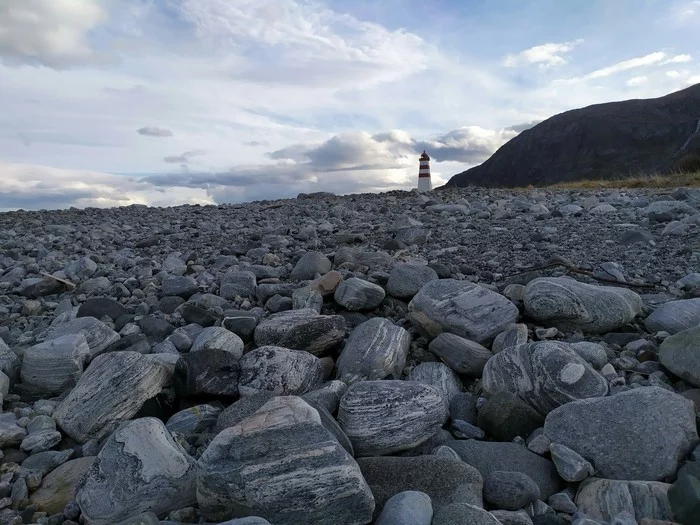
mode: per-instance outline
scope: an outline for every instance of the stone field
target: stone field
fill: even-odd
[[[0,524],[133,525],[201,523],[235,525],[699,525],[700,513],[700,190],[505,190],[472,188],[342,196],[323,193],[236,205],[6,212],[0,221]]]

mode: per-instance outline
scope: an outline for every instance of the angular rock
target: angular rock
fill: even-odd
[[[438,432],[447,417],[447,410],[440,393],[432,387],[418,383],[406,381],[377,380],[379,381],[361,381],[350,386],[341,399],[338,415],[338,421],[346,434],[351,440],[357,456],[373,456],[384,455],[416,447]]]
[[[45,341],[49,341],[66,335],[79,333],[83,334],[90,349],[90,360],[103,353],[106,349],[110,345],[120,339],[120,335],[99,320],[92,317],[83,317],[70,320],[63,324],[50,328],[46,334]]]
[[[81,479],[91,466],[95,457],[84,457],[65,462],[58,466],[43,478],[40,486],[30,497],[30,502],[36,506],[36,511],[45,512],[50,515],[62,513],[67,504],[74,500],[76,489]]]
[[[93,317],[97,319],[101,319],[105,316],[107,316],[114,320],[118,319],[119,317],[128,313],[127,309],[120,302],[108,297],[102,297],[100,298],[91,298],[82,303],[78,309],[76,317]]]
[[[277,397],[273,392],[263,391],[256,394],[240,399],[227,407],[219,414],[212,433],[217,434],[226,428],[235,426],[258,410],[274,397]]]
[[[376,308],[384,300],[385,294],[384,289],[379,285],[354,277],[344,281],[339,285],[334,294],[334,301],[350,311],[369,310]]]
[[[257,346],[278,346],[298,350],[304,350],[315,355],[320,355],[339,344],[343,339],[345,332],[345,320],[340,316],[319,315],[314,309],[299,309],[274,314],[263,320],[256,327],[254,337]]]
[[[594,470],[592,465],[577,453],[569,448],[557,443],[551,443],[549,448],[551,453],[552,460],[554,463],[560,476],[566,481],[571,482],[579,482],[594,474]]]
[[[520,472],[508,471],[493,471],[484,477],[484,483],[483,494],[485,501],[497,509],[508,510],[518,510],[523,508],[540,498],[540,491],[538,485],[527,475]]]
[[[177,394],[182,397],[187,397],[201,395],[211,395],[232,397],[239,395],[240,359],[238,353],[219,349],[206,349],[195,352],[191,352],[181,355],[176,364],[174,378],[174,386]]]
[[[397,494],[407,491],[418,491],[429,495],[434,510],[455,503],[466,503],[482,506],[482,477],[476,469],[461,462],[432,456],[400,457],[358,457],[357,462],[374,495],[376,503],[375,516],[379,515],[389,500]]]
[[[223,299],[232,300],[238,296],[246,298],[254,296],[256,289],[257,280],[255,274],[249,271],[236,271],[226,273],[222,278],[220,286],[219,294]]]
[[[74,452],[71,448],[67,450],[59,451],[46,451],[35,454],[28,457],[21,463],[22,467],[28,471],[40,473],[43,478],[45,476],[50,472],[54,470],[59,466],[63,464],[71,458]]]
[[[5,449],[14,446],[18,446],[24,439],[27,435],[26,429],[18,425],[17,424],[17,418],[15,414],[11,412],[0,413],[0,449]]]
[[[81,258],[68,264],[63,271],[69,279],[84,280],[92,276],[97,269],[97,264],[88,257],[81,257]]]
[[[222,407],[209,404],[202,404],[182,410],[172,415],[165,424],[169,432],[186,434],[191,433],[202,433],[212,428],[217,422],[218,418],[222,411]]]
[[[510,324],[515,322],[518,316],[518,308],[502,295],[467,281],[458,281],[451,278],[428,282],[409,303],[409,312],[407,317],[412,324],[432,338],[444,332],[448,332],[483,344],[490,341]]]
[[[375,525],[404,525],[408,523],[415,525],[431,525],[433,514],[433,510],[430,496],[422,492],[414,491],[405,491],[394,495],[385,504],[379,518],[375,521]]]
[[[442,396],[448,409],[453,399],[462,391],[462,383],[460,379],[449,367],[442,363],[434,362],[425,362],[417,365],[410,373],[407,379],[413,381],[434,387]]]
[[[606,396],[608,389],[608,382],[564,342],[536,342],[514,347],[510,347],[495,355],[485,366],[482,383],[485,393],[490,394],[503,391],[515,393],[543,415],[557,407],[573,400]]]
[[[239,390],[242,397],[250,396],[263,391],[269,391],[279,395],[301,395],[318,387],[323,382],[323,366],[320,360],[311,353],[274,346],[263,346],[244,355],[240,361],[240,371]]]
[[[365,251],[347,246],[342,246],[335,251],[334,264],[337,268],[346,263],[349,263],[357,267],[367,267],[373,270],[388,268],[393,267],[395,260],[390,254],[382,251]]]
[[[219,433],[210,444],[197,463],[197,499],[201,512],[207,519],[219,521],[242,516],[258,515],[278,525],[295,525],[299,523],[364,525],[371,520],[374,509],[374,498],[356,463],[331,434],[322,426],[319,413],[298,397],[288,396],[274,398],[253,414],[236,425]]]
[[[498,353],[506,348],[517,346],[527,343],[528,339],[528,329],[526,324],[518,323],[509,326],[504,331],[497,335],[493,342],[491,350],[493,354]]]
[[[434,269],[426,265],[421,265],[413,263],[405,263],[395,266],[391,272],[387,285],[387,292],[394,297],[404,299],[410,299],[417,294],[424,284],[430,281],[437,280],[438,276]]]
[[[659,357],[659,361],[670,371],[679,377],[696,386],[700,386],[700,326],[694,328],[690,328],[677,333],[665,339],[660,346]]]
[[[194,278],[187,276],[167,276],[162,282],[162,294],[165,296],[174,296],[181,297],[185,299],[188,299],[198,292],[198,285]]]
[[[301,288],[294,291],[292,295],[292,306],[294,310],[309,309],[313,310],[318,313],[321,312],[323,305],[323,296],[319,291],[309,286]]]
[[[226,310],[221,324],[223,327],[239,336],[244,342],[248,342],[253,339],[254,331],[262,315],[262,310],[241,311],[231,310]]]
[[[477,468],[485,479],[493,471],[509,471],[520,472],[529,476],[539,486],[541,498],[545,499],[560,490],[560,481],[555,467],[552,462],[529,451],[526,447],[512,443],[491,442],[472,440],[459,440],[448,443],[450,447],[461,457],[464,462]]]
[[[20,450],[30,453],[37,453],[51,449],[61,441],[62,437],[61,433],[56,430],[56,423],[51,417],[43,415],[38,415],[29,422],[27,429],[28,435],[22,441],[20,445]]]
[[[4,373],[12,382],[18,378],[21,366],[21,361],[18,355],[10,349],[4,341],[0,338],[0,371]]]
[[[533,525],[532,520],[525,510],[517,511],[493,510],[489,512],[503,525]]]
[[[326,408],[329,412],[334,414],[337,412],[341,398],[347,389],[347,385],[341,381],[333,380],[325,383],[317,389],[302,396],[303,399],[314,406],[317,404]]]
[[[592,463],[598,476],[611,479],[651,481],[664,479],[675,474],[681,461],[699,441],[695,421],[695,412],[692,402],[675,393],[659,387],[640,387],[608,397],[570,402],[550,412],[545,421],[545,433],[553,443],[561,444],[573,450]]]
[[[351,333],[337,362],[338,379],[348,384],[363,380],[383,379],[390,376],[398,380],[402,373],[410,346],[411,338],[410,334],[402,328],[393,324],[390,320],[381,318],[373,318],[357,326]]]
[[[195,503],[196,463],[172,437],[161,421],[154,418],[142,418],[122,424],[109,438],[87,472],[77,491],[76,499],[86,521],[92,525],[109,525],[143,512],[150,511],[158,515]]]
[[[688,329],[697,327],[700,323],[700,298],[694,298],[667,302],[657,307],[645,320],[645,326],[650,332],[665,331],[671,334],[675,334]]]
[[[582,483],[576,496],[575,502],[581,512],[592,518],[608,522],[624,511],[630,512],[638,521],[644,518],[673,521],[673,516],[667,494],[671,485],[665,483],[649,481],[625,481],[593,478],[589,478]]]
[[[194,340],[190,352],[194,352],[206,350],[222,351],[226,351],[238,356],[239,359],[243,354],[244,344],[238,335],[222,327],[205,327]]]
[[[331,261],[323,254],[316,252],[307,252],[298,260],[289,277],[294,280],[309,280],[315,278],[316,274],[320,274],[322,275],[330,271],[332,266]]]
[[[53,416],[62,431],[81,444],[91,439],[101,439],[111,434],[121,422],[134,416],[148,399],[155,397],[172,379],[172,369],[154,355],[143,355],[133,352],[119,352],[99,356],[93,360],[74,388],[55,410]]]
[[[84,366],[90,356],[90,349],[83,333],[69,334],[27,348],[24,352],[20,374],[23,384],[38,392],[49,394],[57,394],[73,387],[82,375]]]
[[[429,347],[430,351],[444,362],[448,366],[457,373],[472,377],[481,377],[484,367],[487,362],[493,355],[489,350],[478,343],[450,333],[442,333],[430,342]]]
[[[479,410],[477,422],[478,426],[494,437],[498,441],[510,442],[518,436],[526,438],[536,429],[544,425],[544,419],[537,411],[514,394],[502,391],[494,393]]]
[[[586,332],[601,333],[612,331],[631,322],[642,311],[642,301],[638,294],[628,289],[585,284],[573,279],[561,277],[553,278],[536,278],[526,286],[524,304],[528,315],[537,320],[549,323],[559,328],[579,328]]]

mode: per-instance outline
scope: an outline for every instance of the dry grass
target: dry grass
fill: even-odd
[[[667,175],[649,174],[651,175],[640,175],[608,180],[587,180],[558,183],[547,187],[554,189],[579,189],[583,190],[637,188],[665,188],[688,187],[700,187],[700,170],[692,173],[679,173]]]

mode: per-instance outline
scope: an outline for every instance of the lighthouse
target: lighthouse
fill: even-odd
[[[430,158],[424,150],[419,159],[420,163],[418,179],[418,191],[422,192],[431,191],[432,189],[430,172],[430,168],[429,164]]]

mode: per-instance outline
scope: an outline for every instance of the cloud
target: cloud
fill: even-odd
[[[626,83],[627,86],[632,87],[639,86],[645,84],[648,80],[649,79],[645,76],[636,76],[627,80]]]
[[[176,156],[167,156],[163,158],[163,162],[170,163],[189,164],[191,157],[201,155],[205,153],[204,151],[200,150],[195,150],[191,151],[187,151],[180,155]]]
[[[689,54],[680,54],[672,57],[668,59],[663,61],[662,64],[683,63],[691,62],[693,59],[691,55]]]
[[[57,69],[104,61],[105,57],[99,54],[89,43],[88,33],[107,21],[107,13],[98,0],[1,0],[0,5],[0,61],[9,65],[41,65]]]
[[[517,133],[520,133],[529,129],[543,121],[540,119],[535,119],[537,120],[532,120],[518,124],[512,125],[505,129],[508,130],[513,131]]]
[[[574,41],[561,43],[546,43],[532,47],[514,55],[507,55],[504,61],[505,67],[514,67],[523,63],[528,64],[536,64],[542,69],[546,69],[552,67],[565,65],[568,61],[566,55],[583,42],[583,39],[578,39]]]
[[[137,133],[141,135],[155,137],[172,137],[173,135],[172,131],[168,129],[152,126],[148,126],[137,129]]]
[[[622,61],[612,65],[594,71],[586,75],[584,78],[591,79],[607,77],[623,71],[652,65],[662,63],[666,57],[665,52],[654,52],[641,57],[638,57]]]

